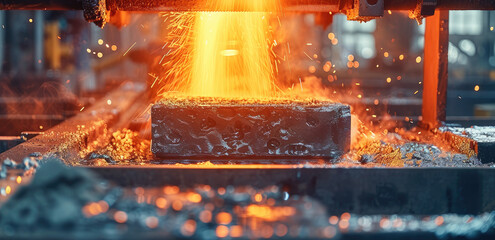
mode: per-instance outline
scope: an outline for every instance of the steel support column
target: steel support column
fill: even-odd
[[[424,127],[431,128],[439,127],[446,118],[446,101],[447,93],[448,71],[448,54],[449,32],[449,12],[445,10],[436,10],[434,16],[426,18],[425,44],[424,53],[423,105],[422,110],[422,121]]]

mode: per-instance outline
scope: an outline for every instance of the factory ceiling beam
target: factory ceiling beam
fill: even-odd
[[[194,1],[184,0],[87,0],[0,0],[0,9],[5,10],[23,9],[26,10],[82,10],[85,3],[104,5],[110,10],[133,11],[185,11],[189,10],[206,11],[220,11],[225,10],[217,8],[217,1],[213,0],[198,0]],[[298,10],[305,11],[309,10],[318,11],[327,11],[328,8],[342,10],[352,7],[357,4],[364,3],[372,6],[383,1],[384,10],[414,10],[418,4],[424,1],[429,2],[436,2],[435,9],[450,10],[495,10],[495,3],[491,0],[411,0],[281,0],[282,11],[286,7],[292,10]],[[234,6],[242,7],[245,0],[238,0],[233,2]],[[248,11],[251,9],[239,9],[233,10],[244,11]],[[230,11],[233,9],[225,9]]]
[[[0,10],[83,10],[86,20],[102,27],[109,21],[111,15],[118,11],[144,11],[149,12],[172,11],[267,11],[262,7],[253,7],[244,0],[239,0],[231,1],[228,7],[221,7],[217,0],[198,0],[194,1],[184,0],[68,0],[0,0]],[[495,10],[495,3],[491,0],[371,0],[281,0],[278,9],[272,11],[300,12],[324,12],[343,13],[347,15],[349,20],[366,21],[383,16],[384,10],[406,10],[411,11],[411,17],[420,20],[426,16],[431,16],[435,9],[448,10]]]

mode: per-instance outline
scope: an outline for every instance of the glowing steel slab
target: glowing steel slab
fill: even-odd
[[[212,159],[219,158],[223,159],[250,158],[256,159],[269,158],[297,159],[306,158],[336,159],[350,149],[351,122],[350,107],[342,104],[329,102],[310,100],[283,100],[279,99],[265,100],[234,100],[206,98],[174,98],[163,100],[152,107],[152,151],[156,157],[166,159],[176,158],[187,159]]]

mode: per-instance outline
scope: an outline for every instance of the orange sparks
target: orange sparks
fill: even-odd
[[[180,211],[183,207],[183,203],[179,200],[174,201],[172,204],[172,208],[176,211]]]
[[[354,57],[351,53],[351,55],[348,55],[348,61],[352,62],[353,60],[354,62]]]
[[[310,73],[315,73],[316,71],[316,67],[314,66],[310,66],[308,70]]]
[[[237,225],[230,227],[230,237],[235,238],[239,238],[243,236],[243,230],[242,226]]]
[[[353,65],[355,67],[353,68],[358,68],[360,66],[358,61],[355,61]]]
[[[158,208],[162,208],[162,209],[166,207],[167,205],[167,200],[165,198],[161,198],[161,197],[157,199],[156,199],[155,203]]]
[[[200,194],[194,193],[189,193],[187,196],[187,198],[190,202],[197,203],[201,202],[202,198]]]
[[[263,198],[261,194],[257,193],[259,194],[257,194],[254,196],[254,200],[257,202],[261,202]]]
[[[164,193],[168,195],[173,194],[178,194],[180,190],[178,186],[165,186],[163,190]]]
[[[216,228],[216,236],[220,238],[224,238],[228,236],[229,232],[229,228],[226,226],[221,225]]]
[[[125,212],[121,211],[116,211],[118,212],[115,212],[114,216],[114,220],[118,223],[125,223],[127,220],[127,214]]]
[[[216,222],[219,224],[227,225],[227,224],[231,223],[232,219],[232,215],[226,212],[221,212],[217,214],[216,218]]]
[[[335,38],[335,34],[331,32],[331,33],[328,34],[328,38],[331,40],[333,40]]]

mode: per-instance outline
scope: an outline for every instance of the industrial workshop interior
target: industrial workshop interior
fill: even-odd
[[[495,239],[495,0],[0,0],[0,239],[295,239],[390,240]]]

